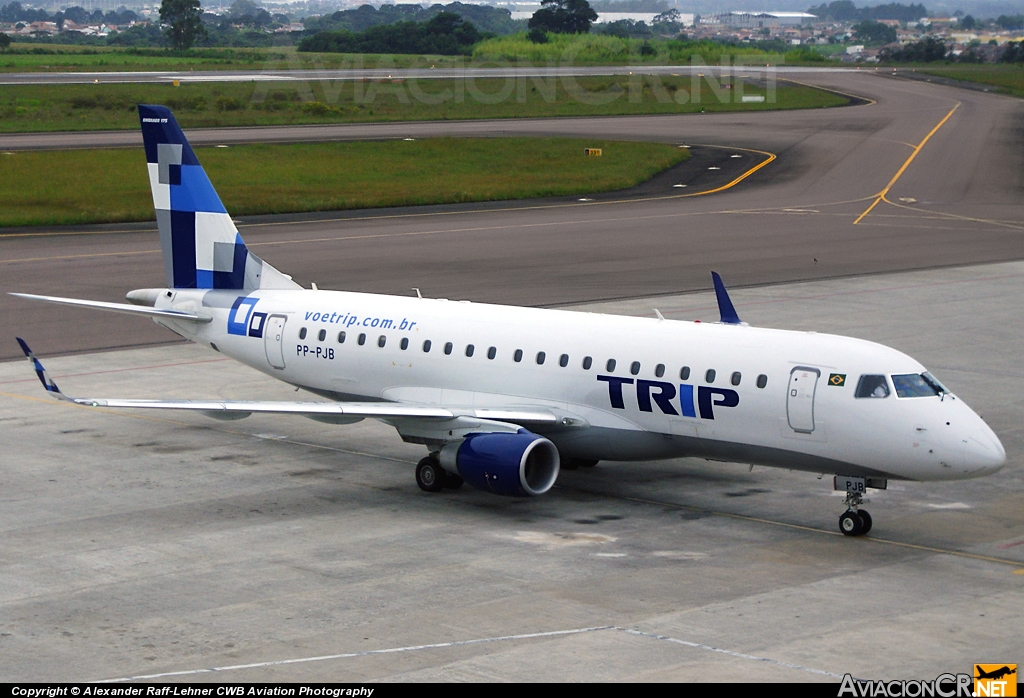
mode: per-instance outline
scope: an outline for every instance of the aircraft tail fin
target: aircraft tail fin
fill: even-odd
[[[158,225],[168,286],[176,288],[251,290],[262,288],[288,289],[301,287],[249,251],[172,113],[166,106],[138,105],[151,188]]]

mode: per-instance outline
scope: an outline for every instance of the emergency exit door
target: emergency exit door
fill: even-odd
[[[788,423],[794,431],[802,433],[812,433],[815,428],[814,403],[817,383],[820,377],[820,371],[814,368],[798,366],[791,371],[787,396],[787,411]]]

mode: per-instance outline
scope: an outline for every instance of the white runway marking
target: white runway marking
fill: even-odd
[[[654,634],[632,629],[618,628],[618,629],[630,634],[682,645],[689,647],[725,654],[733,657],[751,660],[821,675],[834,677],[842,679],[843,675],[763,657],[741,653],[725,649],[678,639],[666,636]]]
[[[615,625],[504,636],[392,648],[301,658],[271,661],[229,666],[179,671],[100,680],[95,683],[105,683],[124,682],[236,670],[295,664],[387,654],[410,652],[419,650],[436,649],[515,640],[553,637],[585,633],[597,631],[615,629]]]
[[[438,649],[517,640],[557,637],[609,630],[620,631],[631,635],[673,643],[692,648],[725,654],[729,656],[841,679],[842,675],[809,667],[679,639],[638,630],[609,625],[573,629],[483,638],[346,653],[198,669],[99,680],[95,683],[110,683],[146,680],[285,665],[296,664],[434,649]]]

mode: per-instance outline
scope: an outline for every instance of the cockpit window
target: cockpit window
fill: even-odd
[[[859,380],[855,396],[857,398],[886,398],[890,393],[888,385],[885,375],[862,375]]]
[[[897,396],[901,398],[928,397],[941,396],[948,391],[929,373],[921,374],[900,374],[892,375],[893,384],[895,388]]]

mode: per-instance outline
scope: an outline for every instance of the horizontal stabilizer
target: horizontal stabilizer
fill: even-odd
[[[201,323],[211,322],[211,317],[167,309],[160,309],[127,304],[95,301],[19,293],[10,293],[9,295],[27,299],[43,301],[60,304],[83,307],[122,313],[166,318]]]

